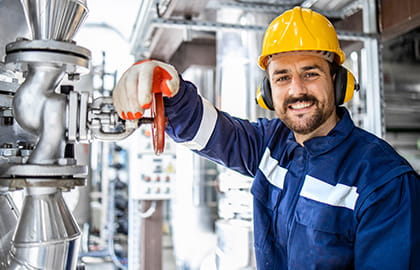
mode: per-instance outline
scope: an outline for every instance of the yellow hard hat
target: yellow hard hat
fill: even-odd
[[[294,51],[325,51],[332,52],[336,54],[334,61],[341,65],[345,60],[345,53],[341,50],[336,32],[331,22],[324,16],[310,9],[300,7],[296,7],[286,11],[272,21],[266,30],[263,41],[261,54],[258,59],[258,64],[264,71],[267,66],[267,58],[271,55],[278,53]]]

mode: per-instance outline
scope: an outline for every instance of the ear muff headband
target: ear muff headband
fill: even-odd
[[[337,66],[337,70],[335,74],[334,82],[335,100],[336,106],[341,105],[351,100],[353,96],[355,91],[359,90],[359,85],[358,85],[354,76],[351,72],[342,66]],[[256,96],[256,100],[257,104],[263,108],[269,110],[274,110],[274,107],[272,99],[271,88],[267,77],[264,77],[263,81],[262,81],[257,90]]]

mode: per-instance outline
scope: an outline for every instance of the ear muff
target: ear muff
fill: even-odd
[[[353,96],[355,91],[359,90],[359,87],[353,74],[343,66],[337,66],[337,70],[335,74],[334,82],[335,96],[335,102],[337,106],[341,105],[351,100]]]
[[[257,104],[261,106],[263,108],[269,110],[274,110],[274,106],[273,104],[271,87],[269,81],[267,77],[264,77],[261,83],[258,87],[256,95],[256,100]]]
[[[351,100],[354,94],[354,92],[359,90],[359,86],[353,74],[348,70],[345,67],[337,65],[335,74],[334,83],[335,98],[335,102],[337,106],[341,105]],[[271,87],[268,78],[265,76],[257,90],[256,97],[256,101],[258,105],[265,109],[270,110],[274,110]]]

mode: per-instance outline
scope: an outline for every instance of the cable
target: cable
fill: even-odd
[[[157,203],[155,202],[157,201],[152,201],[150,206],[145,212],[141,212],[139,209],[139,212],[138,213],[140,217],[144,219],[148,218],[152,216],[156,210]],[[140,208],[140,204],[139,207]]]

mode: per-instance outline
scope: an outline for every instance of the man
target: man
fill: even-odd
[[[194,85],[183,80],[172,66],[156,61],[147,61],[134,65],[123,75],[114,92],[114,103],[121,117],[128,119],[140,118],[151,99],[151,85],[158,83],[162,85],[168,119],[167,133],[177,142],[183,143],[201,155],[246,175],[255,177],[251,190],[254,197],[254,232],[256,256],[258,269],[420,269],[420,183],[418,175],[405,160],[396,153],[386,142],[354,126],[347,110],[339,105],[349,100],[354,89],[347,89],[352,83],[348,71],[341,66],[345,59],[345,55],[340,48],[335,30],[329,21],[321,15],[308,9],[297,7],[285,12],[273,21],[267,29],[258,63],[266,72],[267,89],[264,104],[274,109],[279,119],[270,120],[260,119],[256,122],[235,118],[218,110],[198,95]],[[344,84],[337,81],[344,71]]]

